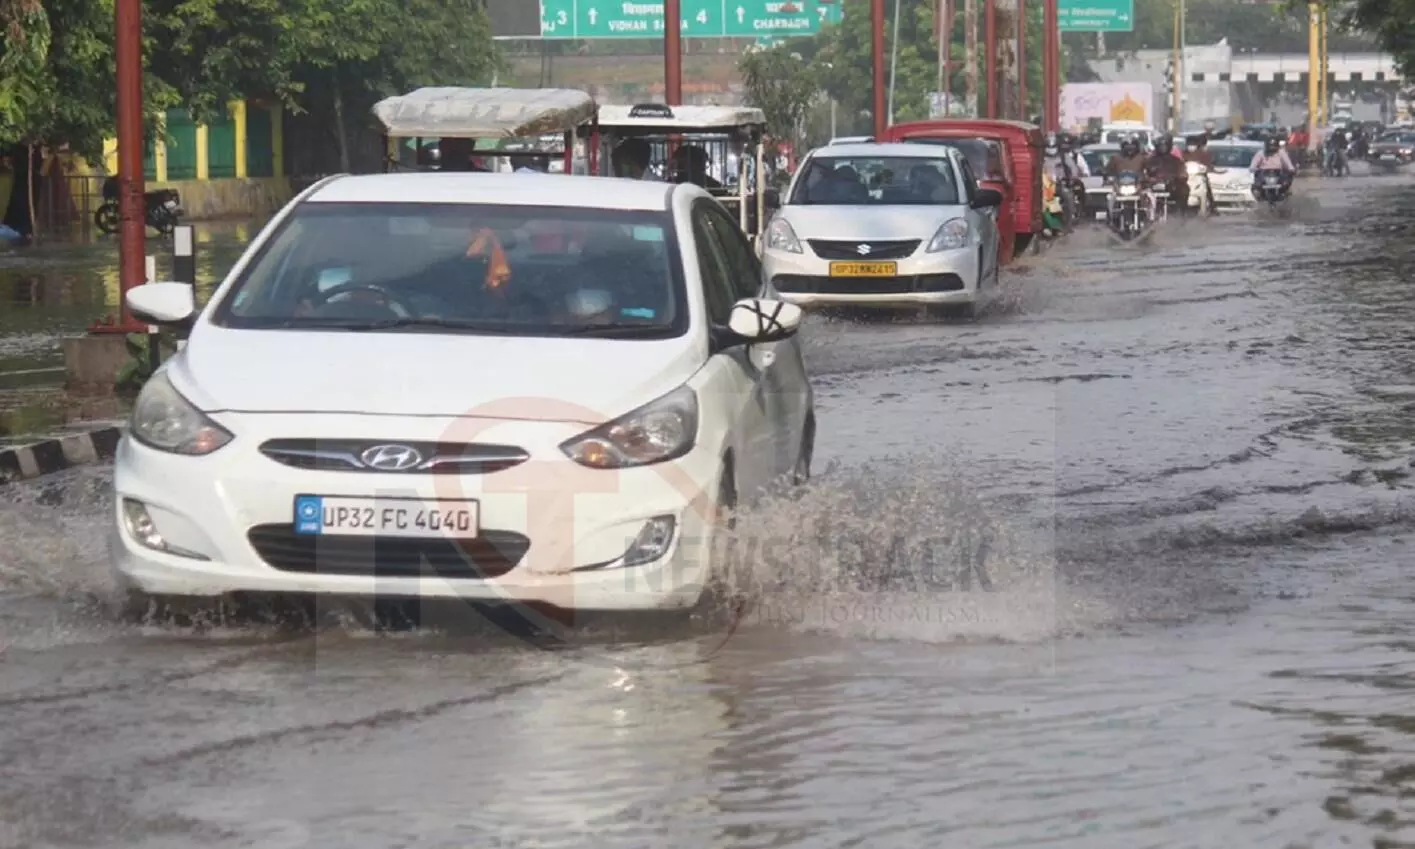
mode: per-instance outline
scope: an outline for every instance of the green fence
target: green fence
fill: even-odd
[[[190,115],[185,110],[173,109],[168,111],[166,131],[167,137],[167,180],[195,179],[197,175],[197,128]]]
[[[247,105],[247,175],[253,178],[274,177],[273,137],[272,115],[268,109],[253,105]]]
[[[225,178],[232,178],[236,176],[236,139],[235,124],[228,114],[208,125],[208,177],[212,179]]]

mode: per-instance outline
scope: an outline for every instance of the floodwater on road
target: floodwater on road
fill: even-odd
[[[395,634],[336,624],[313,633],[238,624],[199,631],[124,624],[107,612],[103,533],[110,511],[107,472],[98,468],[0,490],[0,764],[1,847],[661,847],[1254,847],[1415,846],[1415,604],[1409,476],[1415,432],[1415,297],[1403,263],[1415,261],[1415,190],[1402,180],[1302,181],[1311,202],[1294,221],[1244,215],[1168,229],[1146,247],[1119,247],[1086,232],[1011,274],[1006,304],[974,323],[811,321],[804,336],[819,398],[818,477],[799,498],[757,506],[738,523],[747,557],[738,576],[753,602],[735,625],[630,642],[591,635],[549,651],[492,627],[464,623]],[[982,527],[996,540],[971,584],[937,581],[927,542],[954,545]]]

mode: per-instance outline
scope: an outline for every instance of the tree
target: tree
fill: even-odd
[[[739,64],[749,103],[763,111],[769,130],[774,137],[788,140],[795,144],[800,142],[806,119],[814,102],[820,98],[821,88],[811,64],[787,45],[779,45],[770,49],[753,51],[745,54]]]

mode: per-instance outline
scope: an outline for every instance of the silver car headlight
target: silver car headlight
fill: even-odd
[[[930,253],[963,248],[967,246],[970,234],[970,227],[967,221],[963,219],[953,219],[944,223],[932,238],[925,251]]]
[[[698,401],[696,392],[687,386],[683,386],[645,405],[563,443],[559,447],[569,458],[583,466],[598,469],[622,469],[649,465],[675,459],[688,453],[695,445],[698,427]]]
[[[784,218],[777,216],[770,223],[767,230],[767,248],[798,254],[804,253],[802,247],[792,227]]]
[[[206,456],[223,447],[233,439],[233,435],[205,415],[175,389],[164,374],[158,374],[148,381],[139,394],[132,413],[129,432],[136,441],[156,450],[190,456]]]

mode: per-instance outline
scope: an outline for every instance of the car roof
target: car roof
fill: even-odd
[[[303,200],[313,203],[443,203],[494,204],[514,206],[544,206],[643,211],[664,211],[670,208],[670,197],[675,189],[692,191],[696,186],[592,176],[510,173],[454,172],[403,172],[395,173],[336,177],[318,187]],[[537,186],[527,186],[531,181],[546,181],[545,191],[536,191]]]
[[[954,148],[946,143],[928,144],[894,142],[896,143],[841,143],[828,145],[811,151],[810,157],[887,157],[932,159],[948,157]]]

